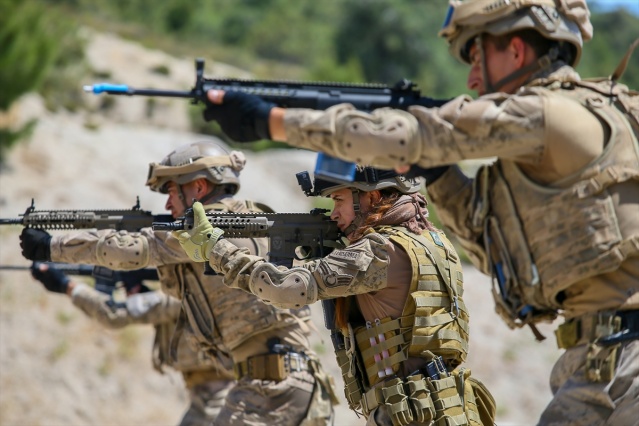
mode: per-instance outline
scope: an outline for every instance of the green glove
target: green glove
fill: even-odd
[[[192,206],[194,214],[194,227],[189,231],[185,230],[177,231],[173,231],[172,235],[177,238],[181,246],[192,261],[197,262],[205,262],[209,260],[208,254],[223,234],[222,230],[218,228],[214,228],[208,221],[203,206],[200,202],[195,202]]]

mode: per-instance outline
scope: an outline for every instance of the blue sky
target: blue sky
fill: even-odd
[[[614,9],[622,7],[628,10],[635,15],[639,16],[639,0],[591,0],[587,2],[592,8],[596,7],[601,10],[605,10]]]

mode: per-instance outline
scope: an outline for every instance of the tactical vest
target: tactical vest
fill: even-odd
[[[168,366],[182,373],[187,387],[192,387],[202,382],[220,380],[228,381],[234,379],[233,372],[233,364],[231,359],[226,357],[211,358],[196,350],[183,338],[179,344],[178,355],[177,360],[173,360],[170,354],[170,344],[175,327],[175,323],[163,323],[154,326],[156,334],[154,340],[152,355],[153,366],[158,372],[163,373],[163,367]]]
[[[387,235],[390,240],[401,247],[409,256],[412,269],[412,279],[409,295],[400,317],[394,320],[384,319],[378,325],[360,329],[356,331],[357,344],[365,364],[369,384],[374,385],[379,381],[378,372],[380,368],[393,368],[396,373],[400,363],[411,357],[420,357],[426,350],[442,357],[450,367],[455,368],[466,359],[468,347],[468,313],[462,298],[463,292],[463,275],[460,261],[452,245],[446,246],[443,241],[446,237],[441,233],[432,231],[419,235],[412,234],[402,227],[381,227],[377,231]],[[381,334],[386,336],[385,341],[371,348],[370,341]],[[381,356],[383,350],[389,351],[391,356],[375,362],[375,355]]]
[[[411,261],[412,279],[408,297],[400,317],[396,319],[384,318],[377,324],[346,332],[346,350],[336,352],[338,363],[342,369],[346,387],[345,392],[352,409],[361,408],[366,416],[379,405],[386,405],[394,424],[408,424],[414,421],[424,423],[434,420],[436,425],[447,425],[447,419],[457,425],[470,425],[491,424],[494,417],[494,401],[481,382],[470,378],[470,370],[456,368],[466,359],[468,347],[468,313],[463,300],[463,275],[460,261],[453,247],[442,232],[427,231],[420,235],[409,233],[404,227],[381,227],[376,230],[384,234],[407,253]],[[405,378],[397,377],[401,364],[412,356],[431,360],[441,355],[446,366],[440,378],[427,378],[425,371],[416,371]]]
[[[604,80],[565,82],[549,80],[540,82],[543,86],[563,96],[576,100],[610,128],[610,138],[601,156],[578,172],[546,187],[529,180],[514,161],[500,160],[479,170],[475,189],[486,209],[475,219],[474,226],[483,223],[487,258],[481,269],[495,278],[494,296],[498,312],[512,328],[555,318],[560,305],[556,298],[559,293],[580,280],[617,269],[626,258],[639,253],[639,230],[634,230],[628,235],[622,235],[619,228],[620,212],[615,211],[613,199],[618,193],[618,184],[635,181],[633,198],[639,200],[639,94],[629,91],[627,87]]]
[[[187,330],[189,339],[202,350],[211,356],[218,357],[220,351],[228,353],[252,337],[267,330],[296,325],[301,321],[310,321],[310,310],[300,310],[297,315],[288,310],[279,310],[262,302],[255,296],[240,290],[229,288],[223,284],[221,276],[204,276],[204,263],[184,263],[172,265],[163,265],[157,269],[163,280],[168,274],[177,284],[178,297],[182,302],[183,307],[172,342],[172,358],[177,359],[178,343],[182,333]],[[270,208],[254,203],[227,198],[215,204],[203,206],[206,211],[213,211],[243,213],[265,210],[273,212]],[[267,254],[267,239],[255,239],[261,245],[260,254]]]

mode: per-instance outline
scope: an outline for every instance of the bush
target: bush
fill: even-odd
[[[45,103],[52,108],[62,105],[71,110],[75,110],[81,103],[81,88],[77,86],[79,72],[82,68],[84,47],[79,40],[76,26],[57,9],[40,1],[0,0],[0,78],[0,85],[2,92],[0,99],[0,113],[7,110],[22,95],[35,90],[41,90],[45,98]],[[37,122],[32,121],[19,129],[13,129],[11,119],[9,118],[0,126],[0,163],[2,163],[10,147],[30,134]]]

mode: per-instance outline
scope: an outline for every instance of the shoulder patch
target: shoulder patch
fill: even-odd
[[[444,245],[439,236],[437,232],[433,231],[429,231],[430,234],[435,244],[441,247],[444,247]]]
[[[348,251],[342,250],[333,250],[335,251],[331,252],[331,256],[343,259],[354,260],[356,260],[360,258],[362,254],[361,252]]]
[[[337,271],[332,270],[329,265],[324,262],[320,262],[317,272],[318,272],[322,280],[325,284],[327,288],[346,287],[350,285],[354,279],[353,275],[345,274],[341,274]]]

